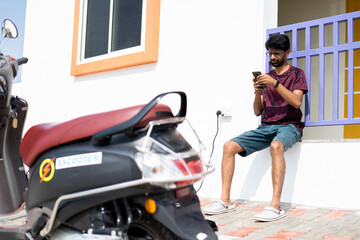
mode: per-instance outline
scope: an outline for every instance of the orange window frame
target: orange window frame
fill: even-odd
[[[146,19],[145,42],[145,50],[141,52],[132,53],[125,55],[113,57],[92,62],[84,63],[79,62],[78,50],[79,46],[79,32],[81,29],[79,25],[81,21],[80,20],[80,0],[75,0],[75,14],[74,18],[73,41],[72,53],[71,68],[71,76],[78,76],[124,68],[144,64],[158,62],[159,35],[160,13],[160,0],[147,0],[146,7]]]

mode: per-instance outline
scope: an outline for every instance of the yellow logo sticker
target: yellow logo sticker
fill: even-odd
[[[39,174],[41,179],[40,182],[41,183],[44,181],[48,182],[49,181],[53,178],[55,171],[55,167],[54,163],[55,157],[52,159],[45,159],[42,163],[39,170]]]

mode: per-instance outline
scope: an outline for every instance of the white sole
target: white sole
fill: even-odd
[[[275,221],[281,219],[285,217],[285,214],[281,215],[275,218],[268,219],[260,218],[255,218],[254,216],[254,220],[264,222],[268,222]]]
[[[236,208],[231,208],[233,209],[229,209],[219,212],[204,212],[205,215],[216,215],[225,213],[232,212],[236,210]]]

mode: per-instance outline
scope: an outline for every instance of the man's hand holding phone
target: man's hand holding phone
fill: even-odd
[[[254,85],[254,87],[255,91],[261,93],[262,90],[266,89],[267,86],[265,84],[261,84],[257,83],[257,79],[258,81],[257,77],[262,74],[260,71],[256,71],[252,72],[252,73],[254,77],[253,79]]]

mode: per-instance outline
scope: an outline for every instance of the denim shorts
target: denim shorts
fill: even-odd
[[[300,131],[292,124],[286,125],[268,125],[264,126],[260,125],[257,129],[248,131],[238,136],[231,139],[233,141],[237,143],[245,149],[245,152],[240,152],[239,155],[244,157],[249,155],[253,153],[264,149],[270,146],[271,142],[275,140],[279,141],[283,144],[286,152],[290,147],[292,147],[296,142],[300,141],[302,136]]]

